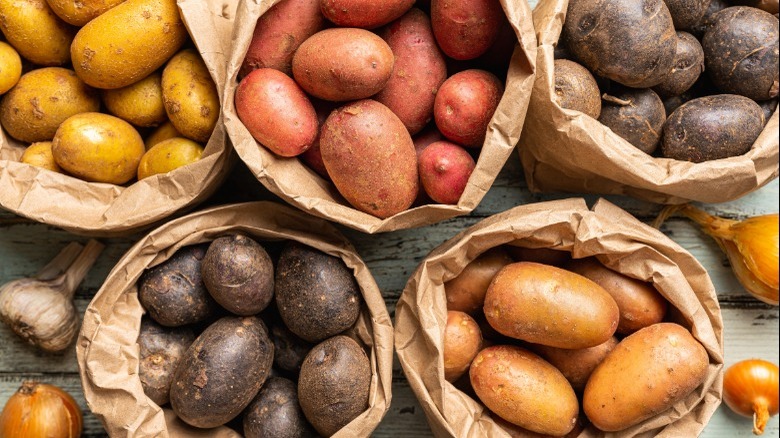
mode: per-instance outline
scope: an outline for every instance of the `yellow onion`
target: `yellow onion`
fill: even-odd
[[[56,386],[32,381],[25,381],[16,393],[9,398],[0,416],[0,437],[5,438],[75,438],[81,435],[83,424],[82,412],[71,395]]]
[[[724,374],[723,389],[723,399],[727,406],[737,413],[744,416],[753,417],[753,433],[757,435],[763,434],[767,422],[770,417],[778,414],[778,389],[779,375],[778,366],[770,362],[759,359],[751,359],[738,362],[728,368]]]

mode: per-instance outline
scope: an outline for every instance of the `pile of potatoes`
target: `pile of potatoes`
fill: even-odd
[[[607,268],[595,258],[572,259],[568,252],[545,249],[533,249],[504,245],[488,250],[469,263],[459,275],[444,284],[448,313],[443,339],[444,379],[483,403],[500,426],[513,436],[527,436],[531,432],[548,436],[577,436],[588,424],[603,432],[618,432],[659,414],[686,397],[705,381],[710,359],[704,347],[682,326],[666,320],[669,304],[652,284],[634,279]]]
[[[555,100],[561,107],[580,111],[596,119],[643,152],[655,156],[696,163],[741,155],[749,151],[778,105],[778,1],[698,0],[570,0],[561,37],[555,49]]]
[[[195,427],[210,428],[225,424],[240,431],[247,437],[282,436],[296,437],[333,435],[367,409],[372,375],[369,359],[362,345],[346,334],[357,322],[363,302],[355,277],[342,260],[292,240],[260,243],[242,234],[227,234],[207,243],[182,247],[168,260],[145,271],[138,281],[138,299],[148,315],[143,317],[138,342],[140,348],[139,375],[145,394],[159,406],[169,404],[180,419]]]
[[[474,169],[490,121],[503,94],[508,65],[517,40],[498,0],[433,0],[429,1],[399,0],[376,2],[356,0],[281,0],[260,17],[238,75],[239,82],[234,99],[238,117],[256,141],[279,157],[297,157],[333,185],[351,206],[379,218],[386,218],[414,206],[428,203],[457,204]]]
[[[170,171],[198,160],[218,120],[220,109],[216,86],[198,52],[193,48],[175,0],[111,0],[84,3],[65,0],[0,0],[0,28],[6,40],[0,44],[0,123],[8,135],[28,146],[21,157],[22,162],[89,181],[120,185]]]

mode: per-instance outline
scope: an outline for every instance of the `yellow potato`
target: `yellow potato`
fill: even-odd
[[[70,61],[70,46],[77,29],[62,21],[51,9],[45,0],[0,0],[0,28],[8,41],[19,53],[22,57],[35,64],[43,66],[54,66],[66,64]]]
[[[60,124],[70,116],[84,112],[98,111],[100,107],[100,100],[97,92],[83,83],[72,70],[59,67],[47,67],[33,70],[21,76],[16,86],[3,96],[0,106],[0,122],[9,135],[21,141],[29,143],[51,140]]]
[[[488,287],[495,274],[504,266],[514,261],[503,247],[496,247],[485,252],[468,264],[459,275],[444,284],[448,310],[456,310],[468,313],[473,313],[482,308]]]
[[[161,83],[161,76],[160,72],[154,72],[145,78],[133,84],[117,89],[106,90],[102,92],[103,101],[107,110],[112,114],[136,126],[145,127],[156,126],[167,120],[167,117],[163,103]]]
[[[467,314],[463,312],[450,310],[447,315],[447,323],[444,331],[443,350],[444,376],[447,381],[453,382],[459,379],[468,369],[472,361],[481,348],[482,344],[482,338],[480,329],[476,321]]]
[[[189,139],[178,137],[160,142],[146,152],[143,156],[138,167],[137,175],[139,180],[157,174],[163,174],[199,160],[203,152],[203,147]]]
[[[70,49],[74,70],[86,83],[98,88],[111,89],[124,87],[144,78],[159,68],[182,46],[188,35],[178,11],[176,0],[127,0],[102,14],[82,27],[76,35]]]
[[[11,46],[4,42],[0,42],[0,94],[4,94],[13,87],[17,83],[21,76],[22,68],[21,59],[17,51]]]
[[[82,26],[106,11],[121,3],[126,0],[46,0],[51,8],[63,21],[76,26]]]
[[[198,142],[204,143],[208,141],[219,117],[219,99],[216,87],[200,55],[192,49],[187,49],[175,55],[166,65],[162,75],[163,100],[168,117],[171,122],[182,135]]]
[[[71,174],[87,181],[123,184],[135,177],[139,163],[145,151],[143,140],[133,126],[119,118],[106,114],[92,112],[75,115],[64,121],[57,131],[52,142],[52,152],[58,165]]]
[[[59,167],[54,159],[52,152],[52,142],[48,141],[43,142],[37,142],[32,144],[26,148],[20,160],[21,162],[53,171],[53,172],[62,173],[62,169]]]
[[[147,151],[157,144],[165,140],[177,137],[182,137],[182,134],[178,132],[171,122],[167,121],[161,125],[157,128],[150,134],[149,134],[145,140],[145,147]]]

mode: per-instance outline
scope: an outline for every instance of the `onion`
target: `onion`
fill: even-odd
[[[778,391],[780,390],[778,378],[778,365],[759,359],[750,359],[736,363],[727,369],[724,375],[723,399],[727,406],[737,413],[754,419],[753,433],[759,435],[763,433],[769,417],[778,414]]]
[[[81,410],[71,395],[56,386],[32,381],[25,381],[16,393],[9,398],[0,416],[0,437],[7,438],[75,438],[81,436],[83,421]]]

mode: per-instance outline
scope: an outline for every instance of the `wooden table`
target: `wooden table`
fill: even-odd
[[[572,196],[564,194],[536,195],[528,192],[517,156],[513,154],[497,180],[480,205],[472,214],[426,227],[377,235],[368,235],[342,227],[342,231],[350,238],[373,274],[383,294],[392,318],[396,302],[408,278],[427,253],[463,229],[487,217],[517,205]],[[663,227],[664,232],[694,255],[708,271],[718,292],[725,328],[725,361],[727,366],[744,358],[759,357],[778,364],[779,308],[763,304],[749,296],[735,278],[725,257],[714,242],[686,220],[672,217]],[[44,354],[23,343],[5,326],[0,323],[0,407],[26,379],[36,379],[60,386],[75,396],[85,411],[85,437],[106,436],[99,420],[88,411],[82,393],[74,348],[63,355]],[[31,276],[69,242],[87,240],[61,230],[0,211],[0,285],[17,278]],[[432,436],[424,415],[396,360],[393,377],[393,400],[389,411],[375,433],[375,437],[421,437]],[[83,312],[112,267],[124,253],[143,234],[139,233],[125,238],[101,239],[108,246],[77,292],[76,306]],[[733,218],[778,212],[778,179],[763,188],[735,202],[705,206],[710,212]],[[219,192],[203,205],[262,199],[277,199],[260,185],[241,163]],[[750,421],[731,412],[724,404],[720,406],[701,436],[709,438],[751,436]],[[622,197],[605,197],[645,221],[651,221],[661,208],[656,205]],[[764,437],[780,437],[778,417],[772,417]],[[591,206],[598,196],[584,196]]]

